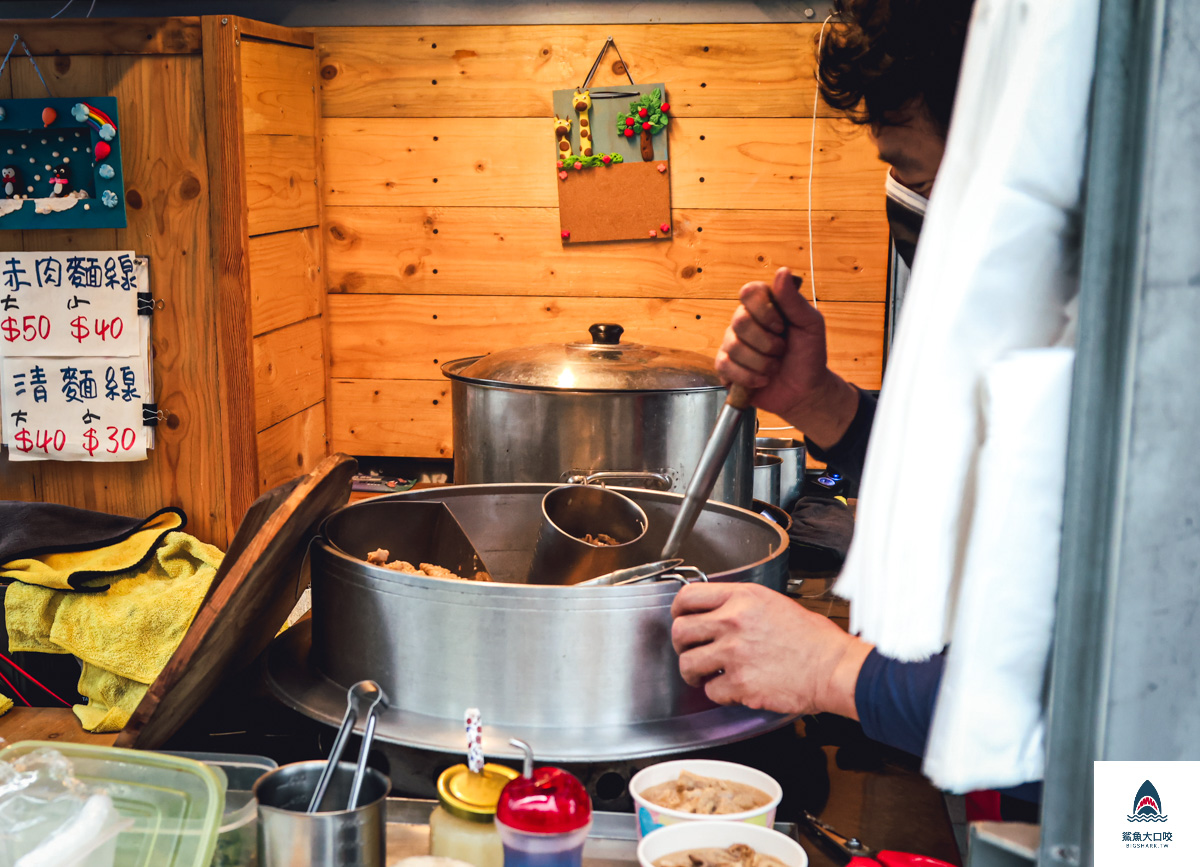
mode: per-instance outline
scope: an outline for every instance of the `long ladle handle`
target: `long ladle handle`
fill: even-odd
[[[675,558],[692,529],[705,503],[709,498],[731,447],[744,412],[751,404],[753,391],[735,383],[730,389],[725,403],[685,492],[684,498],[660,555],[663,560]]]
[[[306,813],[313,813],[318,811],[357,718],[358,717],[352,705],[347,712],[333,744],[328,761],[310,801]]]

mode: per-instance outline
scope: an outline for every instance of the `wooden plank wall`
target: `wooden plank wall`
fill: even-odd
[[[356,454],[445,457],[452,454],[450,391],[437,366],[447,360],[513,346],[582,339],[593,321],[620,322],[627,340],[715,353],[744,281],[768,277],[783,263],[809,278],[808,207],[809,157],[813,134],[815,24],[709,25],[318,28],[323,124],[322,232],[329,306],[331,448]],[[675,233],[670,240],[562,247],[559,237],[551,118],[551,91],[580,85],[607,35],[612,35],[637,81],[665,82],[674,118],[669,128]],[[834,367],[863,387],[878,387],[882,360],[887,237],[882,188],[884,171],[866,137],[818,104],[812,198],[815,271]],[[626,81],[611,50],[593,83],[608,86]]]
[[[129,19],[121,21],[21,22],[19,31],[31,48],[53,94],[59,97],[115,96],[118,102],[125,176],[128,225],[126,229],[0,231],[0,250],[130,249],[149,256],[152,290],[165,307],[154,315],[156,398],[167,419],[157,429],[157,446],[143,462],[115,464],[42,462],[17,463],[0,456],[0,497],[53,502],[126,515],[144,516],[167,505],[181,506],[189,516],[189,531],[204,540],[224,547],[229,525],[241,517],[229,514],[222,439],[220,381],[216,342],[218,301],[212,276],[211,243],[208,214],[210,196],[199,19]],[[41,97],[45,92],[31,65],[18,47],[0,82],[0,97]],[[0,32],[3,43],[12,43],[11,28]]]
[[[248,235],[249,283],[252,332],[259,488],[263,491],[312,468],[327,452],[326,386],[327,382],[324,281],[321,269],[318,173],[318,107],[316,53],[307,34],[267,31],[258,23],[240,20],[240,75]],[[288,44],[276,40],[303,37],[306,44]]]

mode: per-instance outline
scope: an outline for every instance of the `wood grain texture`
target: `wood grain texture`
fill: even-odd
[[[256,451],[252,336],[249,318],[250,307],[247,194],[244,174],[245,158],[241,103],[237,90],[241,72],[240,54],[230,20],[208,16],[203,19],[205,130],[210,155],[209,174],[210,187],[209,216],[214,234],[210,265],[216,285],[215,308],[221,327],[215,330],[219,365],[220,413],[207,419],[206,424],[219,417],[224,448],[223,466],[226,482],[226,539],[232,539],[242,515],[250,507],[256,493],[257,456]]]
[[[254,338],[253,345],[256,421],[255,431],[261,431],[323,400],[325,391],[325,352],[321,318],[313,318]]]
[[[558,178],[552,161],[553,145],[552,123],[544,118],[457,118],[326,118],[322,142],[324,203],[328,205],[556,207]],[[811,121],[800,119],[682,118],[670,126],[671,196],[674,208],[796,209],[806,207]],[[882,210],[885,170],[867,136],[840,120],[820,119],[817,124],[816,168],[813,180],[813,208],[820,210]]]
[[[245,133],[254,134],[314,136],[316,127],[316,109],[314,103],[315,72],[312,49],[244,39],[241,46],[242,80],[241,85]]]
[[[250,239],[249,252],[252,327],[254,336],[321,314],[323,307],[323,286],[320,267],[319,231],[316,227],[258,236]]]
[[[639,343],[691,350],[714,357],[737,303],[736,298],[725,300],[691,299],[517,297],[465,296],[389,296],[345,295],[330,297],[329,321],[332,344],[330,366],[332,378],[440,379],[440,365],[452,359],[542,343],[590,341],[586,328],[597,322],[619,323],[625,327],[622,343]],[[864,388],[878,388],[884,304],[832,302],[819,306],[827,325],[830,367]]]
[[[111,746],[117,738],[117,733],[98,734],[85,731],[72,710],[67,707],[42,708],[17,706],[9,710],[0,720],[0,737],[10,744],[26,740],[55,741],[61,743],[77,743],[101,746]]]
[[[246,134],[244,145],[246,200],[248,212],[248,229],[250,236],[318,225],[318,206],[316,141],[314,136]]]
[[[150,257],[152,290],[166,305],[154,322],[156,400],[169,417],[157,430],[157,445],[146,461],[129,464],[59,463],[23,464],[35,478],[36,499],[120,514],[144,516],[168,504],[182,507],[189,517],[189,532],[222,547],[228,542],[221,428],[210,421],[221,416],[217,380],[217,351],[211,336],[216,330],[216,295],[211,276],[206,142],[201,134],[205,124],[200,57],[183,55],[164,57],[60,57],[41,63],[54,92],[62,96],[115,95],[122,109],[121,122],[128,207],[127,229],[23,233],[25,249],[133,249]],[[35,97],[43,92],[35,74],[15,68],[21,96]],[[153,114],[138,109],[153,106]]]
[[[161,746],[200,706],[216,688],[254,660],[266,647],[285,620],[298,595],[297,580],[307,540],[324,517],[347,501],[356,462],[342,454],[325,459],[312,473],[283,488],[278,488],[252,506],[237,534],[192,625],[159,676],[150,687],[115,744],[123,747],[153,749]]]
[[[587,296],[618,294],[623,296],[732,298],[744,281],[769,278],[781,264],[792,267],[810,287],[807,216],[805,212],[702,209],[674,210],[672,239],[653,243],[643,241],[564,247],[559,238],[559,214],[555,208],[444,208],[326,207],[323,240],[330,293],[484,294]],[[878,212],[820,211],[813,214],[813,247],[819,299],[834,301],[883,301],[886,294],[887,222],[881,208]]]
[[[813,57],[819,24],[726,24],[718,25],[622,25],[317,28],[325,116],[329,117],[551,117],[551,91],[581,85],[607,36],[612,35],[637,82],[666,82],[673,114],[680,117],[811,117],[815,85]],[[617,54],[610,49],[592,81],[597,86],[628,83],[619,70]],[[832,113],[821,103],[817,109],[823,114]]]
[[[327,455],[325,405],[322,401],[258,433],[259,477],[260,490],[264,491],[311,470]]]
[[[12,40],[12,33],[17,31],[35,56],[126,55],[200,54],[202,41],[200,19],[195,17],[165,17],[161,18],[74,18],[10,21],[6,22],[9,26],[0,30],[0,41],[7,46]]]
[[[448,458],[453,457],[450,381],[345,379],[333,378],[330,385],[329,409],[331,434],[330,449],[360,455]]]
[[[240,17],[234,20],[238,29],[243,37],[248,37],[253,40],[264,40],[306,48],[312,50],[315,45],[315,35],[309,30],[304,30],[286,27],[262,21]]]

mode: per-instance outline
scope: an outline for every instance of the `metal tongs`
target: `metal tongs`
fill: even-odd
[[[693,580],[707,582],[708,575],[696,567],[684,566],[682,558],[675,558],[622,569],[581,582],[572,586],[625,586],[650,581],[676,580],[685,585]]]
[[[359,719],[366,717],[365,729],[346,808],[350,810],[354,809],[360,793],[365,774],[368,755],[375,731],[378,709],[388,707],[388,699],[381,687],[375,681],[365,680],[353,685],[347,692],[347,710],[332,747],[328,761],[306,810],[307,814],[318,812],[325,795],[353,729]]]
[[[947,862],[928,856],[905,852],[886,850],[876,850],[868,846],[855,837],[846,837],[810,813],[806,811],[802,814],[817,836],[837,850],[845,860],[847,867],[952,867]]]

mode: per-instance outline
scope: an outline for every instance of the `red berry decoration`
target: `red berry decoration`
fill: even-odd
[[[641,128],[647,131],[652,129],[652,124],[648,121],[642,123]]]
[[[561,169],[564,168],[564,162],[560,160],[557,163],[557,168]]]
[[[612,157],[606,154],[601,157],[601,160],[605,165],[609,165],[612,161]]]
[[[569,240],[570,236],[570,231],[564,230],[560,233],[563,240]]]
[[[660,226],[660,231],[665,234],[669,233],[671,229],[670,225],[667,223],[665,223]]]
[[[624,135],[627,137],[632,137],[634,133],[634,131],[630,128],[626,128],[624,131]]]
[[[643,107],[638,110],[638,116],[642,118],[647,118],[649,113],[647,108]]]
[[[583,163],[581,162],[576,162],[573,167],[577,170],[581,170],[583,167]]]
[[[566,180],[569,174],[564,170],[558,172],[558,177],[559,175],[560,180]]]
[[[635,120],[631,117],[626,117],[625,121],[626,127],[631,127],[635,125]]]
[[[660,107],[661,112],[668,113],[670,109],[669,103],[663,103]]]

